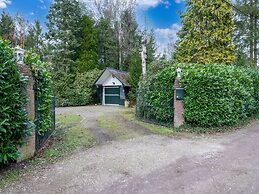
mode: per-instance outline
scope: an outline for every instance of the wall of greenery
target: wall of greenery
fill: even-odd
[[[26,98],[25,93],[26,83],[26,79],[20,73],[17,68],[14,58],[13,51],[9,45],[9,41],[4,41],[0,36],[0,101],[0,165],[6,163],[14,161],[18,158],[19,154],[17,150],[18,146],[22,145],[24,139],[30,132],[30,125],[27,119],[27,115],[25,110]]]
[[[33,78],[35,82],[34,88],[35,96],[35,106],[37,110],[36,111],[35,117],[36,131],[41,135],[42,135],[51,129],[52,121],[52,115],[51,111],[53,96],[53,87],[52,76],[51,72],[46,63],[45,63],[40,60],[40,56],[36,54],[31,51],[30,51],[26,53],[25,60],[24,59],[25,64],[29,66],[33,76]]]
[[[57,81],[56,86],[57,90],[59,90],[59,93],[57,93],[56,98],[57,102],[57,106],[80,106],[87,105],[95,103],[98,98],[96,95],[96,91],[93,86],[94,83],[98,77],[101,73],[101,71],[97,69],[95,69],[84,73],[78,73],[75,75],[71,75],[67,74],[63,76],[59,79],[63,80],[58,82]]]
[[[258,80],[259,72],[256,70],[252,70],[241,68],[234,66],[218,65],[220,64],[204,65],[191,64],[189,65],[182,65],[183,71],[183,76],[181,81],[182,87],[185,87],[186,95],[184,101],[184,115],[186,123],[196,126],[207,127],[215,127],[227,125],[234,125],[258,112],[258,88],[259,78]]]
[[[186,123],[193,126],[206,127],[210,127],[231,126],[237,124],[241,121],[259,113],[259,71],[251,68],[244,68],[228,65],[229,66],[218,64],[205,65],[197,64],[175,64],[170,66],[168,64],[162,68],[154,67],[155,71],[150,70],[147,76],[141,80],[138,91],[136,110],[136,116],[141,119],[162,124],[173,123],[173,111],[174,111],[172,102],[173,94],[173,83],[176,76],[176,69],[179,65],[183,70],[181,82],[181,87],[185,88],[184,109],[184,116]],[[152,75],[152,71],[157,73]]]
[[[149,71],[147,76],[143,77],[139,85],[137,100],[136,109],[136,114],[138,118],[149,121],[157,123],[164,125],[171,125],[173,122],[173,115],[174,111],[173,106],[173,86],[176,75],[176,70],[175,66],[167,66],[163,69],[159,69],[156,65],[155,68],[159,71],[155,71],[158,73],[152,75],[151,70]]]

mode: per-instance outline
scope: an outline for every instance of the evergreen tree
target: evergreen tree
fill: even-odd
[[[235,20],[236,29],[235,38],[234,40],[236,48],[237,56],[237,62],[244,61],[242,62],[246,64],[245,65],[249,64],[248,59],[252,62],[254,66],[256,66],[258,62],[258,47],[259,27],[258,29],[259,23],[258,25],[259,19],[259,5],[258,0],[236,0],[235,9]]]
[[[72,67],[73,69],[74,62],[78,57],[77,53],[78,47],[79,49],[80,44],[78,39],[80,31],[80,22],[82,18],[82,9],[81,5],[78,1],[70,0],[54,0],[54,1],[50,8],[47,18],[47,22],[48,32],[46,36],[49,43],[49,56],[48,56],[51,61],[53,65],[55,78],[62,76],[62,74],[71,72]]]
[[[205,64],[210,63],[223,63],[227,64],[232,63],[235,57],[234,54],[234,47],[232,43],[232,36],[234,29],[234,23],[232,19],[232,10],[229,4],[224,0],[186,0],[187,7],[187,11],[182,15],[182,22],[183,26],[178,35],[180,39],[176,45],[176,51],[174,55],[175,59],[179,62],[188,63],[201,63]]]
[[[100,18],[96,27],[97,35],[97,43],[98,61],[100,69],[104,69],[106,67],[111,67],[117,69],[119,69],[119,65],[118,58],[119,60],[118,51],[118,43],[116,39],[115,32],[116,31],[112,28],[109,20],[102,18]]]
[[[135,55],[133,54],[135,51],[135,50],[140,48],[141,37],[140,36],[138,32],[138,25],[135,19],[135,15],[133,11],[130,9],[128,9],[123,12],[121,20],[121,45],[120,49],[121,55],[121,60],[120,69],[123,70],[128,70],[131,61],[130,57]]]
[[[155,35],[154,37],[154,32],[152,29],[148,36],[146,45],[147,53],[147,60],[146,58],[147,65],[147,69],[149,69],[149,67],[155,60],[156,44]]]
[[[37,54],[42,55],[43,39],[43,35],[42,28],[40,24],[40,22],[37,18],[37,20],[35,20],[34,25],[29,28],[25,43],[25,47],[27,50],[32,49],[37,53]]]
[[[80,72],[81,73],[85,72],[89,70],[93,70],[93,69],[98,67],[98,63],[97,46],[97,36],[96,31],[94,26],[94,22],[91,18],[87,16],[83,16],[83,18],[81,22],[80,41],[81,46],[79,48],[78,55],[79,53],[79,58],[77,59],[76,66],[76,72]]]
[[[14,46],[14,38],[15,26],[13,18],[7,13],[6,12],[2,12],[1,16],[0,17],[0,37],[1,35],[3,39],[6,39],[11,41]]]

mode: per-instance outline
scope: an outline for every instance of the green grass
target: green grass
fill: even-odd
[[[35,157],[9,169],[3,170],[0,175],[0,188],[8,186],[21,178],[26,174],[36,169],[46,165],[50,163],[54,163],[60,159],[69,155],[76,149],[82,149],[91,147],[93,145],[94,141],[93,137],[87,129],[81,127],[80,122],[82,119],[79,115],[66,114],[56,116],[56,129],[51,138],[50,143],[46,149],[42,151],[42,153]]]
[[[27,172],[27,170],[21,169],[19,170],[13,170],[7,173],[4,173],[4,175],[1,175],[0,178],[1,178],[0,181],[0,188],[5,188],[3,187],[7,186],[16,181],[19,180],[19,179],[24,172]]]
[[[149,123],[143,122],[139,120],[136,119],[134,111],[135,111],[134,108],[130,108],[126,110],[123,113],[124,118],[128,119],[129,120],[138,124],[147,129],[152,133],[156,134],[169,136],[174,134],[174,129],[172,128],[165,127]]]
[[[81,128],[80,121],[83,119],[78,115],[65,114],[61,115],[58,115],[57,118],[56,132],[53,134],[54,143],[50,148],[45,150],[43,155],[47,158],[55,158],[68,155],[76,149],[83,148],[88,148],[92,146],[94,142],[94,140],[90,132],[86,129],[82,127]]]
[[[169,136],[174,134],[174,130],[175,129],[171,128],[160,126],[153,124],[147,123],[140,121],[138,121],[139,124],[148,129],[149,129],[150,132],[156,134]]]
[[[110,130],[115,130],[119,128],[120,128],[120,126],[117,121],[116,123],[114,119],[110,119],[109,117],[100,117],[98,118],[97,119],[97,125],[102,128]]]
[[[97,118],[97,123],[98,127],[100,127],[106,130],[109,135],[114,139],[119,140],[123,140],[139,136],[140,134],[133,130],[125,127],[123,124],[123,121],[117,117],[113,118],[115,117],[105,116],[107,117],[101,117]]]

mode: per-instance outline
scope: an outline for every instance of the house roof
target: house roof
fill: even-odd
[[[106,68],[95,82],[95,85],[101,85],[99,84],[98,83],[98,82],[104,75],[108,73],[114,76],[125,86],[130,86],[130,84],[128,82],[129,73],[125,71],[118,70],[110,68]]]

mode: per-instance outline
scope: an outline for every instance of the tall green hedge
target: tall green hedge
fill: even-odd
[[[79,73],[75,75],[64,75],[59,81],[55,83],[56,85],[57,90],[59,91],[56,97],[58,107],[59,106],[80,106],[87,105],[93,103],[95,103],[96,98],[95,96],[96,92],[93,88],[94,81],[97,79],[101,72],[100,70],[96,69],[92,70],[85,73]]]
[[[181,83],[186,92],[186,96],[184,100],[184,116],[187,123],[199,126],[206,127],[217,126],[232,125],[236,124],[241,120],[251,116],[258,110],[258,73],[251,74],[249,70],[232,66],[221,65],[217,64],[207,65],[196,65],[192,64],[190,65],[183,65],[183,75]]]
[[[27,115],[25,110],[26,98],[24,90],[26,86],[26,82],[25,77],[22,76],[18,70],[14,60],[13,50],[11,48],[8,41],[4,41],[0,36],[0,163],[6,163],[14,161],[18,158],[19,154],[17,150],[17,146],[22,145],[24,138],[28,135],[30,131],[28,125],[27,119]]]
[[[215,127],[229,125],[229,126],[237,124],[242,120],[259,113],[259,71],[254,69],[242,68],[235,66],[228,66],[220,64],[203,65],[197,64],[175,64],[168,67],[165,67],[156,71],[150,71],[148,75],[141,80],[138,91],[136,110],[136,115],[138,118],[162,124],[173,122],[173,111],[174,111],[172,102],[173,94],[173,85],[176,75],[176,70],[179,65],[182,69],[181,87],[185,88],[184,109],[184,115],[186,123],[196,126],[203,127]]]
[[[33,76],[33,78],[35,82],[34,90],[35,94],[35,107],[37,108],[35,121],[36,127],[36,131],[41,135],[42,135],[51,129],[52,121],[52,115],[51,111],[53,96],[53,88],[52,75],[50,69],[51,68],[48,68],[46,63],[45,63],[40,60],[40,56],[36,54],[31,51],[30,51],[26,53],[25,60],[25,64],[29,66]]]
[[[136,108],[136,114],[138,118],[159,123],[164,125],[168,125],[172,124],[173,120],[173,94],[174,90],[173,88],[174,82],[176,75],[176,70],[175,66],[171,66],[161,69],[156,73],[152,75],[151,73],[144,77],[140,83],[138,91],[137,101]]]

